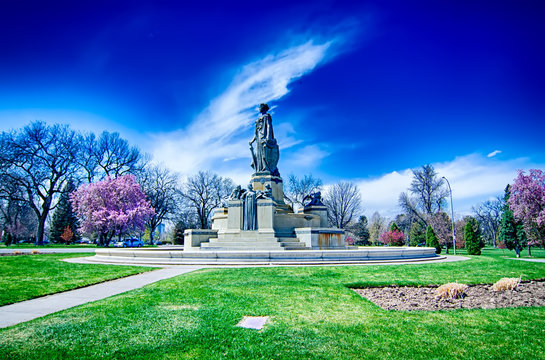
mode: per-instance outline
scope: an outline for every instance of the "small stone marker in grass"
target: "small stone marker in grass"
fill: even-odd
[[[268,316],[244,316],[242,320],[237,324],[237,326],[245,328],[260,330],[262,329],[269,318]]]

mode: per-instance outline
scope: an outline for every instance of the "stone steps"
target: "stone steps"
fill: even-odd
[[[251,238],[223,239],[219,238],[212,238],[207,242],[201,243],[200,250],[209,251],[236,250],[275,250],[279,251],[286,250],[307,250],[308,248],[295,237],[284,237],[282,238],[259,239]]]

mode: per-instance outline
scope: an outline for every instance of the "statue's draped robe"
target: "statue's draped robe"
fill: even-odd
[[[256,122],[255,130],[256,148],[256,152],[254,162],[257,162],[251,165],[256,172],[263,172],[267,171],[273,173],[276,171],[278,162],[279,152],[277,142],[274,136],[272,122],[272,118],[270,114],[266,113],[260,116]]]
[[[256,191],[249,190],[244,193],[243,204],[242,230],[257,230],[257,204]]]

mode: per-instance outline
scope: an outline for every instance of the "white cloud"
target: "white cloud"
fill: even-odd
[[[318,145],[315,144],[306,146],[292,153],[292,154],[289,158],[282,162],[282,169],[289,171],[297,169],[297,172],[303,172],[316,169],[322,159],[329,155],[329,152],[325,151]]]
[[[407,190],[412,180],[412,173],[410,169],[399,171],[394,171],[377,178],[362,180],[357,183],[361,193],[363,205],[365,210],[365,213],[369,218],[376,210],[384,216],[393,217],[398,213],[397,204],[400,193]]]
[[[499,150],[494,150],[494,151],[488,154],[487,157],[490,158],[491,158],[501,153],[503,151]]]
[[[445,176],[449,181],[451,185],[453,196],[454,212],[459,215],[472,213],[471,207],[476,205],[493,197],[502,195],[507,184],[512,183],[519,169],[538,168],[543,168],[545,164],[531,164],[524,158],[500,161],[477,154],[464,155],[451,161],[432,164],[439,176]],[[384,216],[393,217],[401,211],[398,205],[398,198],[400,193],[407,190],[412,180],[411,168],[386,174],[377,178],[360,180],[358,183],[361,193],[366,216],[370,216],[374,211],[378,211]]]
[[[250,158],[248,142],[252,134],[253,121],[257,114],[257,104],[280,99],[289,92],[288,85],[294,80],[310,72],[318,65],[326,61],[335,55],[332,46],[335,40],[317,44],[311,41],[289,48],[275,55],[269,55],[243,67],[225,91],[212,101],[208,107],[185,129],[163,134],[152,134],[153,143],[150,147],[154,159],[183,174],[190,174],[202,169],[212,169],[219,173],[222,169],[228,172],[237,172],[232,168],[243,163],[237,160]],[[277,124],[275,130],[282,148],[293,146],[299,142],[294,136],[293,128],[286,124]],[[307,148],[298,156],[307,156],[311,162],[322,154],[315,149]],[[238,171],[250,174],[251,170],[247,164]]]

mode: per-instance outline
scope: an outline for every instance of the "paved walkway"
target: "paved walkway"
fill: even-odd
[[[545,263],[545,259],[536,259],[520,258],[511,258],[514,260],[519,260],[523,261],[534,262]]]
[[[82,288],[46,296],[13,304],[0,307],[0,328],[3,328],[27,321],[76,306],[95,301],[136,289],[155,282],[200,269],[203,266],[172,266],[149,272],[98,284]]]

